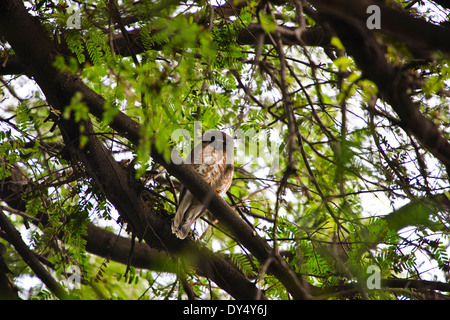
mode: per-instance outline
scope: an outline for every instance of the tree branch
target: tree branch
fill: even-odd
[[[140,242],[135,243],[133,253],[129,261],[129,255],[131,248],[131,242],[129,238],[123,237],[99,227],[90,222],[87,225],[87,234],[83,237],[86,241],[86,251],[99,256],[124,264],[129,264],[137,268],[176,273],[178,264],[167,252],[159,251],[147,244]],[[0,187],[0,200],[7,203],[12,212],[18,214],[25,211],[27,206],[27,200],[23,200],[23,188],[28,181],[19,166],[15,165],[5,170],[10,170],[11,176],[2,180]],[[188,267],[196,270],[198,275],[211,278],[211,270],[207,263],[198,259],[187,258],[182,260]],[[32,222],[37,225],[40,224],[45,228],[48,222],[48,217],[46,212],[39,212]],[[230,268],[238,269],[230,260],[226,254],[213,254],[222,260],[220,263],[227,262]],[[48,203],[46,198],[41,200]],[[0,162],[3,166],[7,164],[3,162]]]
[[[408,279],[381,279],[381,288],[377,290],[387,290],[394,291],[391,289],[403,289],[408,290],[408,292],[414,291],[426,295],[428,299],[445,300],[449,300],[448,295],[439,294],[439,292],[450,292],[450,284],[436,281],[432,281]],[[358,284],[354,283],[346,284],[328,287],[322,290],[317,290],[316,294],[322,296],[323,298],[331,296],[344,296],[351,297],[359,292]]]
[[[310,2],[315,4],[322,16],[337,34],[346,48],[347,52],[353,56],[357,64],[362,71],[364,77],[372,81],[377,85],[381,98],[390,104],[402,121],[402,126],[409,132],[431,153],[443,164],[450,176],[450,143],[433,122],[424,116],[420,111],[420,106],[412,101],[408,94],[408,90],[411,86],[411,77],[406,71],[394,67],[385,59],[385,52],[378,42],[373,33],[368,30],[363,22],[355,20],[354,16],[348,17],[342,7],[347,4],[348,0],[335,0],[328,2],[314,0]],[[365,4],[372,3],[369,1],[351,2],[351,6],[359,6],[352,10],[359,12]],[[438,46],[434,48],[446,49],[444,47]],[[331,9],[335,8],[336,12]]]
[[[93,133],[92,125],[87,121],[83,124],[89,141],[83,149],[78,148],[79,134],[78,124],[70,120],[61,119],[59,125],[68,148],[73,158],[83,163],[96,184],[117,209],[121,215],[133,228],[136,234],[157,249],[166,250],[171,253],[189,252],[200,258],[205,258],[215,266],[211,270],[216,276],[214,281],[225,290],[230,291],[238,297],[256,297],[258,290],[241,275],[241,283],[234,283],[237,287],[229,288],[229,278],[224,275],[234,272],[227,263],[223,262],[203,249],[199,248],[190,241],[180,241],[170,232],[170,217],[166,217],[149,212],[148,208],[139,196],[139,187],[126,171],[115,162],[109,153]],[[57,71],[52,65],[53,57],[52,47],[41,26],[33,22],[20,1],[9,0],[1,2],[0,11],[0,29],[22,61],[26,61],[27,66],[46,96],[50,104],[61,111],[69,104],[72,96],[77,92],[81,92],[92,113],[102,119],[104,99],[83,84],[78,77]],[[210,199],[207,207],[232,233],[235,238],[241,243],[263,264],[274,253],[270,246],[260,237],[241,219],[237,216],[229,205],[187,164],[175,165],[165,161],[162,155],[152,148],[152,158],[166,168],[168,172],[180,180],[199,200],[203,200],[207,194]],[[295,299],[303,299],[311,297],[300,284],[297,277],[284,260],[276,256],[269,269],[285,286]],[[114,118],[110,126],[135,144],[139,144],[139,124],[120,112]]]
[[[251,299],[257,296],[259,290],[239,272],[227,262],[213,255],[209,250],[200,247],[190,240],[182,241],[176,238],[170,230],[170,223],[171,217],[163,214],[151,212],[141,197],[140,193],[142,189],[138,182],[133,179],[132,175],[117,163],[95,135],[90,121],[84,121],[85,133],[88,137],[89,141],[82,149],[78,147],[80,134],[79,125],[72,120],[61,119],[58,124],[61,130],[67,148],[73,159],[82,163],[98,188],[116,208],[124,220],[131,226],[133,231],[139,238],[143,238],[151,246],[159,250],[163,250],[176,255],[196,257],[201,268],[207,276],[236,299]],[[84,85],[78,77],[56,70],[52,65],[55,53],[41,26],[35,22],[27,12],[21,1],[1,1],[0,8],[0,30],[18,55],[25,64],[43,91],[50,104],[61,111],[69,104],[72,96],[77,92],[81,92],[92,113],[101,119],[103,112],[104,99]],[[139,125],[124,114],[120,112],[114,119],[112,127],[137,145],[139,142]],[[153,152],[155,160],[167,166],[161,155]],[[184,167],[170,172],[184,169],[196,174],[190,167]],[[232,210],[228,207],[233,216]]]
[[[18,295],[18,291],[16,287],[12,284],[7,274],[11,272],[6,264],[4,259],[4,255],[6,251],[6,247],[0,242],[0,300],[20,300],[20,297]]]
[[[22,258],[36,275],[48,288],[51,292],[55,294],[58,298],[63,299],[67,299],[70,297],[61,286],[48,272],[45,268],[39,261],[34,254],[28,247],[26,243],[22,239],[20,233],[16,230],[14,226],[5,214],[0,210],[0,228],[5,232],[8,237],[8,241],[11,243]]]

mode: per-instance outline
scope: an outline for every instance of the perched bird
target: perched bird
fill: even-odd
[[[232,138],[228,135],[217,130],[205,132],[202,143],[198,144],[189,154],[186,162],[191,164],[204,180],[210,184],[216,191],[221,196],[225,195],[231,184],[234,170],[234,161],[233,157],[234,151],[234,146]],[[184,187],[180,196],[180,200],[178,208],[172,224],[172,231],[178,238],[183,239],[188,235],[191,225],[195,222],[205,213],[206,209],[205,204],[196,199],[192,193]]]

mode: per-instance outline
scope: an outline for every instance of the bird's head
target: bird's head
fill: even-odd
[[[227,151],[229,150],[233,150],[234,146],[234,144],[233,140],[230,136],[225,133],[218,130],[208,130],[203,136],[203,144],[211,145],[214,149],[219,150],[223,150]]]
[[[216,151],[223,151],[226,155],[226,164],[234,164],[234,143],[233,138],[225,133],[218,130],[208,130],[203,137],[203,146],[208,145],[212,146]]]

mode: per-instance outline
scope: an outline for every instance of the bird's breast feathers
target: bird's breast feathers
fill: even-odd
[[[225,150],[217,150],[209,145],[202,149],[202,161],[194,162],[194,168],[202,177],[206,181],[212,186],[215,187],[221,196],[227,191],[230,185],[234,169],[233,164],[227,164],[227,158]]]

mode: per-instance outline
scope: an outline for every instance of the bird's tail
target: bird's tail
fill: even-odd
[[[183,239],[188,235],[190,228],[194,222],[196,222],[201,215],[205,208],[188,190],[182,200],[178,208],[174,219],[172,222],[172,231],[178,238]]]
[[[184,239],[188,235],[190,228],[193,223],[193,221],[183,221],[180,223],[178,223],[174,220],[172,223],[172,232],[180,239]]]

